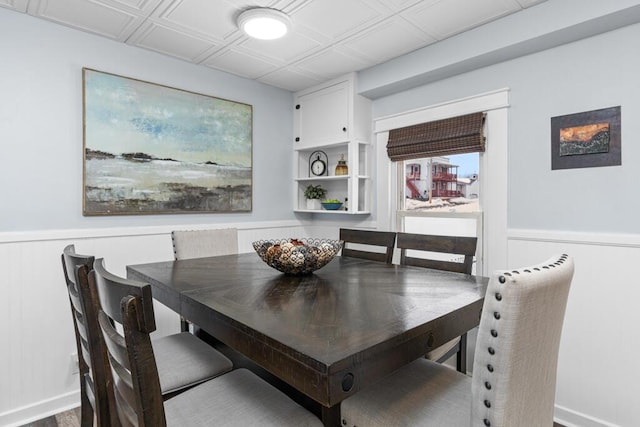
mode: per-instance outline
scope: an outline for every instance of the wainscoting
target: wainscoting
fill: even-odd
[[[76,347],[68,298],[65,288],[60,259],[63,247],[74,244],[78,253],[89,254],[104,258],[107,268],[115,274],[126,275],[126,265],[174,259],[170,234],[173,229],[238,228],[239,252],[253,252],[251,242],[260,239],[291,237],[338,237],[338,226],[332,225],[309,228],[304,222],[292,220],[276,222],[149,227],[141,228],[68,230],[16,233],[0,233],[0,290],[0,332],[5,346],[0,357],[0,426],[17,426],[74,408],[79,405]],[[156,307],[157,330],[153,335],[160,336],[179,331],[179,318],[175,313],[158,303]]]
[[[555,253],[567,253],[575,258],[575,273],[570,292],[560,346],[555,411],[556,420],[566,426],[595,427],[627,427],[640,425],[640,409],[637,404],[640,388],[636,373],[637,355],[640,351],[640,342],[632,337],[637,336],[640,319],[640,311],[637,307],[640,300],[640,287],[638,283],[638,263],[640,259],[640,235],[628,234],[585,233],[547,230],[520,230],[510,229],[508,235],[508,262],[510,269],[543,261]]]
[[[125,265],[173,259],[170,230],[195,228],[174,226],[124,229],[71,230],[19,233],[0,233],[0,334],[7,346],[0,356],[0,426],[20,426],[78,407],[78,376],[75,370],[75,343],[69,304],[62,278],[60,254],[64,246],[74,243],[78,252],[104,257],[108,268],[117,274],[125,275]],[[555,253],[568,253],[576,259],[576,272],[569,298],[561,343],[556,398],[556,421],[568,427],[623,427],[640,425],[640,408],[635,401],[640,394],[640,385],[628,368],[636,366],[635,355],[640,352],[640,342],[633,339],[640,324],[640,311],[637,307],[640,296],[636,265],[640,259],[640,235],[620,234],[577,233],[563,231],[510,229],[507,237],[509,269],[540,262]],[[198,228],[239,227],[239,251],[252,252],[251,242],[260,239],[292,236],[337,238],[339,225],[324,221],[311,224],[298,221],[281,221],[250,224],[219,224],[203,225]],[[158,303],[156,310],[159,335],[178,332],[178,316]],[[618,343],[624,343],[623,351],[605,351]]]

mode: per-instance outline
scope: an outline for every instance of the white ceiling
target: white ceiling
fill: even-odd
[[[521,10],[546,0],[0,0],[1,6],[140,48],[148,49],[193,63],[245,77],[292,91],[303,89],[352,71],[362,70]],[[237,27],[235,20],[241,11],[256,6],[275,8],[287,13],[293,21],[293,31],[283,39],[272,41],[259,41],[248,38]]]

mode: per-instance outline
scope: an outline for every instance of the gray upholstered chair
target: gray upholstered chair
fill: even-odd
[[[374,385],[358,392],[341,403],[343,426],[383,426],[460,427],[464,426],[511,427],[552,426],[559,345],[565,310],[574,269],[573,259],[565,255],[552,258],[541,264],[516,270],[497,272],[491,277],[485,298],[480,324],[472,378],[434,362],[424,359],[419,359],[400,369]]]
[[[175,259],[177,260],[225,255],[238,254],[238,244],[237,229],[233,228],[227,229],[195,230],[176,230],[171,233]]]
[[[364,230],[346,229],[340,228],[339,239],[345,242],[342,251],[342,256],[351,257],[383,262],[390,264],[392,260],[396,236],[395,232],[391,232]],[[367,247],[377,247],[382,248],[382,252],[369,251]]]
[[[111,424],[109,407],[113,406],[112,397],[105,386],[111,381],[106,349],[97,321],[99,304],[96,288],[89,283],[88,276],[94,262],[94,256],[76,254],[74,245],[69,245],[63,249],[62,260],[63,268],[72,310],[77,342],[81,380],[81,423],[82,427],[93,425],[93,414],[95,414],[99,426],[107,426]],[[158,338],[153,341],[153,349],[157,360],[162,394],[166,399],[195,385],[230,371],[233,367],[232,362],[222,354],[191,334],[180,333]]]
[[[238,240],[236,227],[227,229],[193,230],[176,230],[171,233],[174,255],[176,260],[228,255],[238,254]],[[180,323],[180,328],[182,332],[189,332],[189,322],[181,316]]]
[[[397,233],[397,246],[400,250],[400,264],[422,267],[467,274],[471,274],[477,245],[477,237],[471,237],[415,234],[413,233]],[[426,358],[441,363],[456,355],[456,367],[459,372],[466,373],[467,334],[465,333],[427,353]],[[460,256],[462,261],[438,258],[432,254],[441,254]],[[417,257],[408,255],[407,250],[420,251],[423,256]]]
[[[155,427],[172,426],[180,427],[222,425],[253,426],[322,426],[319,418],[304,409],[280,391],[246,369],[238,369],[201,384],[163,402],[152,342],[149,334],[156,329],[150,285],[123,279],[109,273],[103,268],[102,259],[97,259],[88,280],[97,286],[100,301],[99,322],[107,348],[113,379],[112,385],[116,401],[114,412],[123,426]],[[113,324],[123,324],[124,337]]]

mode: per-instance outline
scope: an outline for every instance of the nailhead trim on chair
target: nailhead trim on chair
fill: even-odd
[[[506,276],[511,276],[511,274],[520,274],[515,270],[511,273],[506,272],[498,278],[500,284],[506,283]],[[496,301],[501,302],[502,300],[502,295],[499,291],[494,294]],[[484,385],[487,391],[492,391],[492,386],[489,381],[485,381]],[[491,337],[498,338],[498,332],[495,328],[490,330]],[[496,352],[494,347],[490,346],[487,350],[490,355],[494,356]],[[489,399],[485,399],[483,403],[486,408],[491,408],[491,402]],[[483,422],[485,426],[490,427],[492,422],[487,418],[483,418]],[[501,317],[500,311],[495,311],[493,315],[495,320],[499,320]],[[492,364],[487,364],[487,368],[490,373],[494,373],[494,368]]]

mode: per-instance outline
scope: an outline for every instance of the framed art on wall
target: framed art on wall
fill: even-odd
[[[83,154],[83,215],[250,212],[252,208],[252,105],[245,104],[90,69],[83,67]]]
[[[602,109],[551,118],[552,170],[561,169],[578,168],[621,165],[621,106]]]

